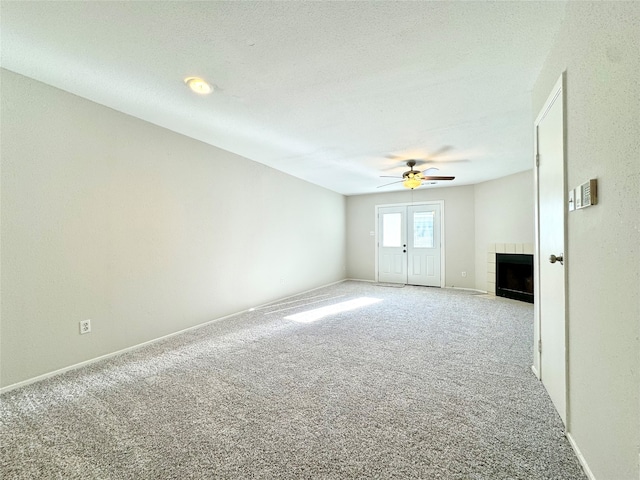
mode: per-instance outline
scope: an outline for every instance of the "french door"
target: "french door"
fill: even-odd
[[[442,227],[441,222],[442,212],[441,203],[429,204],[381,206],[377,208],[378,222],[378,282],[384,282],[441,287],[442,283],[442,250],[441,239]]]

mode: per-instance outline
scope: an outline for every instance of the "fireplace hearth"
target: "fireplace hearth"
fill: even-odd
[[[533,255],[524,254],[496,253],[496,295],[517,300],[533,303],[534,299],[533,278]]]

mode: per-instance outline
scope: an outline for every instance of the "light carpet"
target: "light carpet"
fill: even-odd
[[[586,479],[563,433],[563,427],[541,383],[532,375],[533,307],[529,304],[453,290],[418,287],[388,288],[351,280],[229,318],[122,355],[4,394],[0,399],[0,476],[6,479],[167,479],[308,478],[331,479],[366,478],[479,479]]]

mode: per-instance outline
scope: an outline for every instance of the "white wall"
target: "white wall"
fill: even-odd
[[[230,153],[161,128],[2,69],[1,274],[1,386],[6,386],[294,293],[345,278],[345,197]],[[92,319],[93,333],[79,336],[78,321]]]
[[[568,2],[565,22],[533,90],[534,115],[538,113],[562,71],[566,69],[566,124],[568,185],[575,186],[591,178],[598,178],[599,205],[568,214],[568,241],[566,250],[568,282],[568,381],[570,390],[568,428],[594,477],[600,480],[638,480],[640,444],[640,212],[638,199],[640,191],[640,33],[640,2]]]
[[[375,230],[375,205],[401,203],[408,203],[424,201],[444,200],[446,257],[445,285],[466,288],[475,288],[474,205],[474,186],[463,186],[461,187],[429,188],[415,189],[413,193],[409,190],[395,192],[347,197],[347,277],[375,281],[375,237],[370,236],[370,232]],[[460,276],[463,271],[467,272],[467,277]]]
[[[370,237],[370,232],[375,230],[374,205],[436,200],[445,200],[446,266],[446,285],[466,288],[487,289],[487,251],[490,243],[534,243],[533,170],[512,175],[472,186],[416,189],[412,197],[409,191],[347,197],[347,274],[349,278],[375,280],[375,237]],[[460,276],[463,271],[467,272],[467,278]]]
[[[475,288],[487,291],[487,255],[489,244],[498,243],[511,243],[534,244],[534,188],[533,169],[520,173],[475,185],[475,248],[476,270]]]

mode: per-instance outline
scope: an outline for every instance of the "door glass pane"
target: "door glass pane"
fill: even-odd
[[[401,235],[402,213],[389,213],[387,214],[383,214],[383,240],[382,238],[383,247],[401,247]]]
[[[434,248],[434,212],[414,212],[413,221],[413,235],[414,239],[413,246],[415,248]]]

